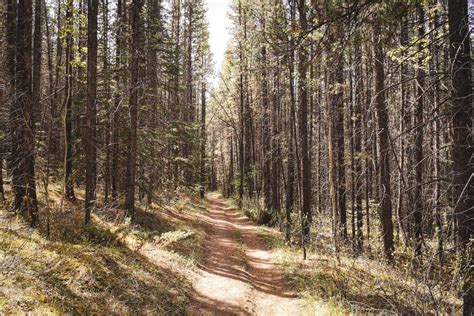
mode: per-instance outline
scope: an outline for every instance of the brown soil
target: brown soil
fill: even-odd
[[[265,243],[258,234],[258,228],[246,218],[238,214],[216,195],[209,195],[209,214],[207,222],[207,238],[205,244],[205,253],[206,257],[202,263],[200,275],[193,286],[194,294],[190,305],[187,310],[187,315],[299,315],[304,314],[305,308],[302,300],[297,298],[296,294],[289,291],[286,282],[285,276],[271,259],[271,254]]]

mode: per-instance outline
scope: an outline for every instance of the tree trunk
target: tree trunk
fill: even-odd
[[[240,124],[239,147],[239,162],[240,166],[239,183],[239,208],[243,207],[244,180],[245,163],[244,158],[244,134],[245,136],[244,127],[244,97],[243,68],[243,43],[239,41],[239,59],[240,63],[239,67],[240,71],[239,78],[239,116]],[[239,26],[242,26],[242,8],[241,1],[239,0],[238,5]]]
[[[384,79],[385,81],[384,66],[384,53],[382,47],[382,43],[379,37],[381,33],[379,22],[375,21],[373,32],[374,39],[373,44],[374,68],[375,104],[377,120],[378,148],[378,161],[379,171],[378,182],[380,203],[379,207],[379,211],[381,222],[381,229],[384,247],[385,256],[390,262],[393,261],[394,244],[393,237],[392,206],[391,202],[390,163],[390,159],[389,155],[390,151],[389,138],[388,113],[386,105]]]
[[[267,68],[267,52],[265,44],[261,47],[261,65],[262,69],[261,78],[261,95],[263,116],[262,129],[262,144],[263,156],[262,154],[263,166],[262,172],[263,180],[263,185],[264,207],[267,212],[273,212],[272,197],[272,184],[271,153],[270,122],[270,108],[268,95]],[[268,224],[270,218],[266,218],[264,224]],[[262,22],[263,26],[264,22]]]
[[[434,132],[435,136],[434,143],[434,156],[435,154],[434,171],[435,184],[434,193],[434,208],[438,239],[438,255],[439,263],[443,266],[443,256],[444,252],[443,237],[443,222],[441,214],[441,206],[440,202],[441,194],[441,183],[440,179],[441,175],[441,157],[440,153],[441,147],[441,142],[440,135],[442,134],[441,129],[441,121],[439,118],[434,121]],[[434,110],[439,114],[440,96],[440,87],[438,81],[435,79],[433,90],[434,90],[433,103]],[[438,51],[434,45],[432,45],[432,54],[433,58],[432,65],[432,72],[436,79],[436,77],[440,68],[439,61]],[[433,29],[438,29],[440,26],[440,19],[438,10],[435,10],[433,20]],[[434,4],[438,4],[438,0],[434,0]],[[434,34],[431,35],[434,41]]]
[[[111,193],[113,200],[117,199],[119,187],[118,176],[120,172],[119,167],[120,143],[120,133],[121,115],[120,106],[123,96],[119,91],[124,89],[123,79],[124,69],[124,57],[122,56],[125,52],[125,44],[124,35],[125,19],[124,4],[122,0],[118,0],[117,5],[117,23],[116,46],[115,59],[116,69],[115,80],[118,87],[114,101],[114,109],[112,113],[111,141],[112,145],[111,178]]]
[[[272,172],[271,177],[271,182],[272,204],[271,208],[274,212],[273,216],[275,217],[279,215],[280,209],[280,153],[279,134],[280,128],[279,123],[280,103],[280,99],[279,74],[280,76],[279,58],[277,58],[274,68],[273,80],[274,84],[273,93],[273,98],[271,116],[272,138],[271,161],[271,168]]]
[[[73,173],[72,130],[72,98],[73,64],[73,51],[72,53],[73,45],[72,31],[73,25],[73,2],[68,0],[66,8],[66,25],[67,29],[66,40],[66,58],[65,62],[66,66],[65,85],[65,90],[64,109],[65,113],[64,124],[65,131],[64,146],[65,150],[64,159],[64,174],[65,198],[71,201],[75,200],[75,198],[72,173]]]
[[[355,47],[356,47],[355,54],[356,68],[355,73],[356,79],[354,91],[355,92],[354,119],[354,152],[355,156],[354,160],[354,176],[355,202],[356,224],[357,229],[356,240],[357,250],[362,253],[363,245],[363,231],[362,198],[362,180],[361,182],[362,174],[362,123],[363,119],[362,112],[364,87],[362,63],[362,54],[359,46],[361,43],[361,38],[359,33],[356,38]]]
[[[141,28],[142,28],[141,13],[143,5],[143,0],[132,0],[131,7],[131,27],[132,29],[130,75],[130,91],[129,110],[130,122],[128,134],[128,144],[127,179],[126,181],[127,185],[125,195],[125,208],[129,216],[133,219],[135,211],[135,183],[137,159],[138,115],[139,99],[141,95],[140,69],[141,61],[141,51],[140,53],[142,39]]]
[[[86,173],[85,216],[84,220],[85,225],[89,225],[91,212],[94,206],[96,197],[96,179],[97,167],[96,138],[97,110],[96,106],[97,82],[97,47],[98,17],[98,0],[88,0],[88,19],[87,58],[87,100],[86,123],[86,154]]]
[[[418,48],[419,51],[417,75],[417,100],[415,110],[415,124],[416,132],[414,146],[415,180],[415,185],[413,199],[413,215],[414,223],[415,245],[415,255],[421,255],[421,250],[423,238],[422,228],[423,216],[423,131],[424,133],[423,124],[424,90],[424,78],[425,74],[423,68],[423,52],[422,54],[423,45],[420,41]],[[418,35],[420,39],[424,36],[424,11],[422,5],[417,5],[418,25]]]
[[[365,170],[365,198],[366,232],[368,243],[370,243],[370,234],[371,230],[370,221],[370,202],[371,194],[372,168],[372,164],[370,158],[370,144],[369,123],[371,116],[370,109],[370,105],[372,102],[371,84],[370,75],[373,72],[370,65],[372,61],[371,51],[367,45],[366,47],[367,61],[365,64],[366,82],[365,101],[366,105],[365,109],[365,113],[364,140],[364,148],[365,160],[364,164]],[[373,157],[374,161],[377,157]]]
[[[24,193],[22,192],[23,188],[20,175],[17,171],[19,162],[18,158],[20,141],[17,120],[18,122],[19,113],[16,107],[16,58],[17,44],[16,40],[17,32],[17,0],[8,0],[7,4],[6,27],[6,50],[5,67],[7,70],[8,77],[6,86],[7,96],[10,102],[9,115],[9,130],[10,154],[7,158],[7,162],[12,178],[12,191],[14,199],[12,210],[19,211],[21,208],[21,200]]]
[[[291,233],[292,225],[291,216],[294,207],[295,185],[295,168],[294,145],[293,141],[295,136],[294,133],[296,100],[295,94],[294,79],[295,52],[293,32],[291,32],[289,39],[289,49],[288,60],[289,76],[290,102],[288,110],[289,122],[288,120],[287,135],[288,148],[287,157],[287,176],[286,199],[285,203],[286,217],[286,240],[289,244],[291,240]],[[291,25],[296,27],[295,18],[295,2],[290,0],[290,7]]]
[[[403,212],[404,208],[404,191],[406,186],[404,177],[406,150],[405,141],[405,137],[401,136],[400,139],[400,151],[399,170],[398,189],[397,212],[398,229],[406,243],[407,239],[405,225],[405,216]],[[401,97],[400,128],[400,132],[404,133],[406,126],[407,116],[407,89],[406,84],[404,81],[408,79],[407,62],[402,62],[400,66],[400,90]],[[408,17],[402,17],[401,29],[400,44],[404,47],[408,46]],[[406,52],[402,55],[405,59]]]
[[[186,93],[187,107],[185,110],[185,124],[190,125],[194,123],[194,110],[195,112],[193,101],[193,61],[192,57],[193,47],[192,43],[193,39],[193,18],[194,20],[193,11],[193,6],[189,4],[188,11],[187,47],[187,51],[186,86]],[[193,151],[192,139],[194,139],[194,135],[188,135],[184,145],[184,155],[183,155],[186,159],[191,160],[192,151]],[[184,180],[188,183],[193,183],[193,167],[191,163],[189,163],[185,166],[184,175]]]
[[[459,242],[465,251],[463,255],[463,264],[466,271],[466,277],[464,281],[463,306],[463,314],[467,316],[474,312],[474,295],[472,267],[474,263],[474,256],[472,252],[472,247],[468,246],[474,234],[474,207],[474,188],[472,175],[474,171],[474,165],[472,159],[473,137],[471,132],[473,115],[472,102],[472,86],[470,37],[467,0],[448,0],[449,33],[452,85],[452,105],[453,147],[452,152],[454,179],[453,191],[455,198],[454,212],[458,222],[458,230]]]
[[[109,0],[104,0],[102,5],[103,27],[103,43],[104,47],[103,62],[103,66],[105,85],[106,108],[105,129],[104,133],[105,133],[104,145],[105,149],[105,157],[104,166],[105,170],[104,175],[104,203],[108,203],[109,198],[111,175],[110,169],[111,145],[110,141],[111,141],[112,109],[110,101],[111,97],[111,86],[110,67],[109,36],[108,37],[109,30]]]
[[[202,56],[202,66],[203,76],[201,86],[201,143],[200,176],[200,196],[202,200],[205,196],[206,184],[206,174],[205,170],[206,166],[206,140],[207,142],[206,135],[206,92],[205,69],[206,65],[204,56]]]
[[[15,177],[14,184],[21,186],[21,190],[17,187],[15,191],[15,200],[14,205],[17,210],[29,216],[31,226],[34,227],[38,224],[38,213],[36,195],[35,168],[35,129],[34,116],[35,100],[34,96],[32,72],[33,62],[32,58],[33,54],[32,46],[33,10],[32,0],[19,0],[18,5],[18,19],[16,40],[17,44],[16,84],[15,115],[17,119],[13,132],[18,142],[13,157],[17,163],[14,164],[13,177]],[[40,74],[39,69],[36,67],[34,74],[37,78]],[[39,81],[35,86],[38,90],[34,91],[39,95]],[[35,42],[35,49],[39,43]],[[41,56],[41,48],[39,51],[39,56]],[[36,32],[41,32],[39,27]],[[38,54],[35,54],[36,59]]]
[[[346,204],[346,189],[344,155],[345,144],[344,133],[344,95],[343,91],[344,79],[344,74],[343,70],[344,62],[342,51],[337,58],[336,64],[337,63],[335,76],[336,82],[334,94],[332,100],[332,105],[334,112],[334,138],[336,147],[335,151],[336,157],[336,166],[337,178],[336,182],[337,186],[337,205],[338,213],[340,217],[338,231],[342,240],[347,241],[347,227]],[[336,34],[340,34],[343,32],[339,32]]]
[[[299,94],[300,98],[299,119],[299,126],[301,149],[301,156],[302,166],[301,170],[302,184],[302,206],[301,213],[302,235],[302,245],[304,249],[304,259],[306,259],[306,247],[310,242],[310,230],[312,222],[311,197],[311,166],[309,157],[308,138],[308,107],[307,84],[307,53],[305,45],[300,45],[299,50],[299,61],[298,65],[299,79]],[[301,30],[306,30],[307,26],[307,8],[304,1],[299,1],[298,5],[300,26]]]
[[[232,133],[230,136],[230,158],[228,176],[228,192],[227,197],[232,197],[234,193],[234,138]]]

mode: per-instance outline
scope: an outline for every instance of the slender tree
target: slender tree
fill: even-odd
[[[390,163],[390,154],[388,118],[388,114],[386,102],[384,80],[385,80],[383,43],[381,37],[380,20],[375,20],[373,30],[373,47],[374,65],[375,109],[376,107],[378,142],[377,146],[378,150],[377,156],[379,171],[378,182],[380,197],[379,213],[381,221],[382,234],[385,256],[389,261],[393,261],[394,244],[393,237],[392,206],[391,198]]]
[[[15,196],[14,209],[24,214],[29,216],[30,222],[33,227],[38,224],[38,212],[36,192],[35,165],[35,130],[34,111],[33,80],[32,76],[33,66],[33,49],[32,45],[33,25],[33,4],[31,0],[20,0],[18,3],[18,17],[17,21],[16,48],[15,90],[16,96],[13,103],[12,113],[13,123],[11,128],[12,138],[12,173]],[[38,77],[38,67],[35,73]],[[39,88],[37,83],[36,88]]]
[[[64,127],[65,131],[64,144],[64,148],[65,152],[64,157],[64,172],[65,194],[66,199],[71,201],[75,200],[74,186],[73,181],[73,152],[72,121],[73,75],[73,9],[73,0],[67,0],[66,5],[66,10],[65,23],[66,27],[65,32],[66,41],[65,76],[65,92],[63,108],[64,108]]]
[[[96,176],[97,170],[96,135],[97,107],[96,103],[97,93],[97,59],[98,7],[98,0],[88,0],[88,18],[87,59],[87,110],[86,119],[87,123],[86,132],[86,185],[85,208],[85,225],[89,224],[90,220],[91,211],[94,206],[96,195]]]
[[[131,4],[131,26],[132,30],[130,74],[130,91],[129,110],[130,122],[128,134],[128,155],[126,179],[127,185],[125,195],[125,207],[129,216],[133,218],[135,210],[135,194],[137,154],[138,122],[138,109],[140,104],[141,92],[141,80],[140,76],[141,58],[140,46],[142,43],[142,22],[141,14],[144,3],[143,0],[133,0]]]
[[[306,260],[306,248],[310,241],[310,229],[312,221],[311,190],[311,165],[309,157],[308,142],[308,106],[307,85],[306,81],[307,75],[307,53],[305,45],[300,45],[298,50],[299,64],[298,62],[299,86],[299,97],[300,101],[299,106],[299,131],[301,156],[302,198],[301,218],[302,230],[302,243],[304,250],[304,257]],[[306,30],[308,26],[307,23],[307,7],[304,1],[299,1],[298,5],[299,17],[299,21],[301,30]]]
[[[471,131],[473,114],[472,105],[471,50],[467,0],[448,0],[449,33],[452,91],[451,110],[453,147],[452,151],[454,184],[453,191],[455,199],[454,210],[458,223],[458,229],[459,241],[466,253],[463,254],[463,262],[466,272],[466,277],[464,281],[463,306],[463,315],[471,315],[474,310],[474,289],[472,285],[473,276],[472,269],[474,260],[472,249],[469,245],[472,241],[474,230],[474,210],[473,206],[474,188],[472,176],[474,172],[474,164],[472,160],[472,149],[474,145]]]
[[[423,237],[422,229],[423,215],[423,159],[423,133],[424,135],[423,122],[424,94],[425,86],[424,88],[425,75],[423,67],[423,49],[422,44],[418,44],[419,53],[417,71],[417,101],[415,111],[415,127],[416,127],[414,159],[415,167],[415,186],[413,198],[413,211],[415,240],[415,253],[420,256]],[[419,38],[424,37],[424,10],[421,4],[417,5],[418,24],[419,22],[418,33]]]
[[[200,195],[201,199],[205,197],[206,183],[206,143],[207,139],[206,135],[206,90],[207,92],[205,75],[206,63],[206,59],[204,55],[202,57],[202,70],[201,93],[201,138],[200,143],[201,141],[200,152]]]

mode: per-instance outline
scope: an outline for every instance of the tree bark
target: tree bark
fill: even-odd
[[[403,212],[404,208],[404,191],[406,186],[404,176],[406,154],[405,137],[401,136],[400,139],[400,154],[399,167],[398,190],[398,196],[396,214],[399,228],[398,229],[406,242],[407,239],[405,225],[405,216]],[[404,82],[408,77],[407,62],[402,62],[400,66],[400,91],[401,97],[400,104],[401,102],[400,123],[400,132],[404,132],[406,128],[406,124],[409,120],[409,116],[407,113],[408,94],[406,85]],[[407,16],[402,18],[400,37],[400,44],[404,47],[408,47],[408,20]],[[402,58],[405,58],[406,53],[405,51]]]
[[[264,207],[266,211],[270,213],[273,212],[272,197],[272,183],[271,152],[270,123],[270,108],[268,95],[267,61],[267,52],[265,44],[261,47],[261,65],[262,69],[261,78],[261,95],[263,116],[262,133],[262,138],[263,156],[262,154],[263,166],[262,172],[263,180],[263,185]],[[268,224],[270,218],[266,218],[264,224]]]
[[[206,171],[205,173],[206,165],[206,144],[207,140],[206,135],[206,90],[207,92],[205,78],[206,60],[204,56],[202,56],[202,66],[203,76],[201,86],[201,141],[200,139],[201,144],[200,174],[200,196],[202,200],[205,196],[206,184]]]
[[[111,195],[113,200],[117,199],[119,189],[118,176],[120,172],[119,168],[120,140],[120,131],[121,115],[120,106],[123,96],[119,91],[124,88],[123,81],[124,69],[123,55],[125,52],[125,43],[124,36],[125,18],[126,14],[124,11],[124,4],[122,0],[117,0],[117,27],[116,25],[117,32],[115,42],[116,42],[115,61],[116,72],[115,79],[118,87],[114,101],[114,108],[112,112],[112,121],[111,134],[112,152],[113,152],[111,164]]]
[[[32,0],[20,0],[18,3],[18,16],[16,40],[17,45],[16,56],[16,97],[14,101],[14,116],[16,120],[12,129],[13,136],[16,141],[12,146],[18,146],[12,150],[12,157],[14,161],[12,174],[15,194],[14,209],[29,217],[31,225],[34,228],[38,223],[38,212],[36,194],[35,165],[35,130],[34,115],[35,101],[33,87],[33,80],[32,76],[33,64],[32,34],[33,30],[33,5]],[[38,77],[38,67],[33,73]],[[39,88],[39,82],[36,82],[35,88]],[[39,57],[36,53],[34,57]],[[38,45],[37,41],[34,46]],[[39,28],[36,32],[40,32]]]
[[[302,245],[304,249],[304,259],[306,259],[306,248],[310,241],[310,230],[312,222],[311,197],[311,165],[309,157],[308,138],[308,112],[307,77],[307,53],[305,45],[300,45],[298,54],[299,58],[298,66],[299,78],[299,95],[300,99],[299,118],[299,126],[301,149],[301,156],[302,166],[301,170],[302,184],[302,206],[301,213],[302,235]],[[300,26],[301,30],[307,30],[307,8],[304,1],[299,1],[298,5]]]
[[[380,37],[381,32],[379,24],[377,20],[374,24],[373,35],[374,76],[375,96],[375,104],[377,120],[378,148],[378,161],[379,171],[378,182],[380,203],[379,206],[379,213],[381,221],[381,229],[385,255],[388,261],[392,262],[394,249],[392,213],[390,173],[390,159],[389,155],[390,151],[389,138],[388,113],[386,104],[384,79],[385,81],[384,66],[384,54]]]
[[[132,30],[130,74],[130,91],[129,110],[130,122],[128,134],[128,150],[127,173],[127,185],[125,195],[125,208],[129,216],[133,219],[135,211],[135,183],[137,159],[138,115],[139,100],[141,95],[140,69],[141,61],[141,54],[140,50],[142,42],[142,28],[141,13],[143,6],[143,0],[132,0],[131,7],[131,24]]]
[[[452,138],[453,142],[452,155],[453,162],[454,184],[453,191],[455,199],[454,212],[458,222],[458,230],[459,242],[465,251],[463,255],[463,263],[466,274],[463,289],[463,314],[467,316],[474,312],[474,295],[472,267],[474,262],[474,253],[470,245],[474,232],[474,187],[473,182],[474,164],[472,160],[473,136],[471,131],[473,118],[472,97],[471,49],[467,0],[448,0],[448,6],[450,57],[451,61],[452,99],[451,113],[453,130]]]
[[[12,210],[18,212],[21,208],[21,200],[23,195],[20,174],[17,173],[17,169],[19,153],[18,151],[21,139],[19,137],[18,125],[17,124],[19,113],[16,107],[16,58],[17,44],[16,40],[17,32],[17,0],[8,0],[7,5],[6,23],[5,27],[6,35],[6,51],[5,66],[8,75],[6,84],[7,96],[10,102],[9,115],[9,125],[8,129],[9,133],[9,154],[7,157],[7,163],[10,170],[12,181],[12,191],[14,200]]]
[[[243,64],[243,46],[242,39],[240,39],[239,46],[239,59],[240,63],[239,67],[240,71],[239,78],[239,116],[240,124],[239,147],[239,162],[240,166],[239,179],[239,200],[238,205],[241,210],[243,206],[244,180],[245,163],[244,146],[244,138],[245,134],[244,127],[245,127],[244,122],[244,78],[243,73],[244,69]],[[239,26],[242,26],[242,5],[240,0],[238,2],[238,6]]]
[[[110,64],[109,57],[110,59],[109,42],[109,0],[104,0],[102,5],[103,29],[103,43],[104,47],[103,62],[103,66],[105,85],[106,108],[105,131],[104,130],[105,137],[104,141],[105,153],[105,158],[104,165],[105,170],[104,175],[104,203],[108,203],[109,199],[111,176],[110,166],[111,166],[110,160],[111,154],[111,141],[112,109],[110,100],[111,98],[111,89]]]
[[[91,211],[94,206],[96,198],[97,157],[96,148],[96,141],[97,107],[96,103],[97,87],[97,58],[98,8],[98,0],[88,0],[88,19],[87,58],[87,86],[86,137],[86,154],[86,176],[85,215],[84,222],[87,226],[90,221]]]
[[[65,79],[65,88],[64,111],[65,111],[64,118],[64,126],[65,130],[64,145],[65,152],[64,157],[64,174],[65,198],[71,201],[75,200],[74,188],[72,175],[73,171],[72,130],[72,100],[73,62],[73,40],[72,36],[73,20],[73,1],[68,0],[66,7],[66,25],[67,29],[66,40],[66,53],[65,66],[66,70]]]
[[[344,71],[343,73],[344,62],[343,55],[341,51],[338,55],[336,63],[337,63],[335,76],[336,82],[334,94],[332,100],[332,105],[334,112],[335,119],[334,128],[334,138],[336,147],[335,152],[336,156],[337,188],[337,205],[338,213],[340,217],[339,222],[340,226],[337,228],[342,240],[347,241],[347,226],[346,203],[346,188],[345,165],[344,161],[345,149],[344,124],[344,94],[343,90],[344,82]],[[338,35],[342,33],[338,31]]]
[[[424,78],[425,74],[423,68],[423,55],[422,51],[423,47],[421,43],[418,46],[418,53],[420,56],[418,57],[417,80],[417,100],[415,110],[415,126],[416,130],[414,146],[415,178],[415,185],[413,199],[413,214],[414,224],[415,246],[415,254],[420,256],[423,238],[422,224],[423,220],[423,135],[424,131],[423,124],[424,92]],[[418,24],[419,22],[418,33],[419,38],[424,37],[424,11],[422,5],[418,4],[417,6]]]
[[[354,118],[354,164],[355,164],[353,172],[354,172],[355,205],[356,221],[357,232],[356,237],[356,243],[358,251],[361,252],[363,248],[363,232],[362,197],[362,132],[362,124],[363,118],[362,114],[364,86],[362,60],[362,53],[359,46],[361,43],[361,36],[358,34],[356,38],[355,47],[356,47],[355,54],[356,68],[355,73],[356,79],[354,91],[355,93]]]
[[[295,183],[295,171],[294,138],[295,114],[296,102],[294,82],[295,49],[293,32],[291,32],[289,36],[288,69],[289,71],[289,76],[290,102],[288,112],[289,119],[287,129],[287,140],[288,144],[287,155],[287,176],[286,199],[285,203],[286,217],[286,240],[289,244],[291,240],[291,234],[292,224],[291,215],[293,211],[294,205],[295,189],[294,191]],[[295,4],[294,0],[290,0],[290,9],[291,23],[292,27],[296,26],[295,20],[296,12]]]

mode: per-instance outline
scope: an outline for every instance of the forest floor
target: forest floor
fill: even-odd
[[[8,202],[0,205],[0,315],[22,314],[43,315],[183,315],[192,295],[192,282],[197,276],[197,264],[203,256],[201,245],[205,237],[206,206],[204,202],[191,198],[187,194],[172,193],[159,197],[159,203],[147,206],[138,202],[134,224],[125,219],[125,212],[117,206],[102,206],[93,213],[92,226],[83,227],[83,190],[76,190],[77,200],[73,202],[63,201],[61,187],[50,186],[49,202],[41,195],[40,204],[41,228],[32,229],[18,217],[7,210]],[[48,215],[50,227],[49,237],[46,224]]]
[[[248,219],[237,212],[216,194],[208,194],[209,203],[205,245],[205,257],[200,266],[200,275],[193,286],[195,291],[187,310],[188,315],[299,315],[314,314],[315,310],[320,315],[324,315],[326,311],[323,306],[308,306],[305,301],[299,298],[296,293],[289,290],[286,277],[283,272],[272,259],[272,255],[266,243],[261,237],[259,228]]]
[[[134,222],[130,223],[118,206],[100,206],[93,214],[93,226],[83,227],[83,190],[77,190],[77,201],[68,203],[62,199],[62,187],[51,185],[48,195],[40,198],[41,224],[40,229],[30,229],[21,219],[7,210],[8,201],[0,206],[0,314],[44,314],[173,315],[325,315],[336,315],[353,313],[394,314],[435,314],[440,311],[450,314],[458,310],[460,305],[456,290],[457,281],[440,269],[417,269],[415,262],[403,252],[397,253],[400,263],[396,266],[386,264],[377,259],[378,250],[374,249],[363,255],[357,256],[349,249],[333,250],[329,231],[317,231],[313,237],[314,243],[307,260],[303,260],[301,250],[297,245],[287,245],[281,233],[276,229],[256,225],[234,207],[231,200],[225,200],[215,193],[210,193],[204,202],[176,192],[162,193],[152,205],[138,203]],[[433,256],[422,259],[429,264]],[[447,269],[456,262],[446,262]]]

